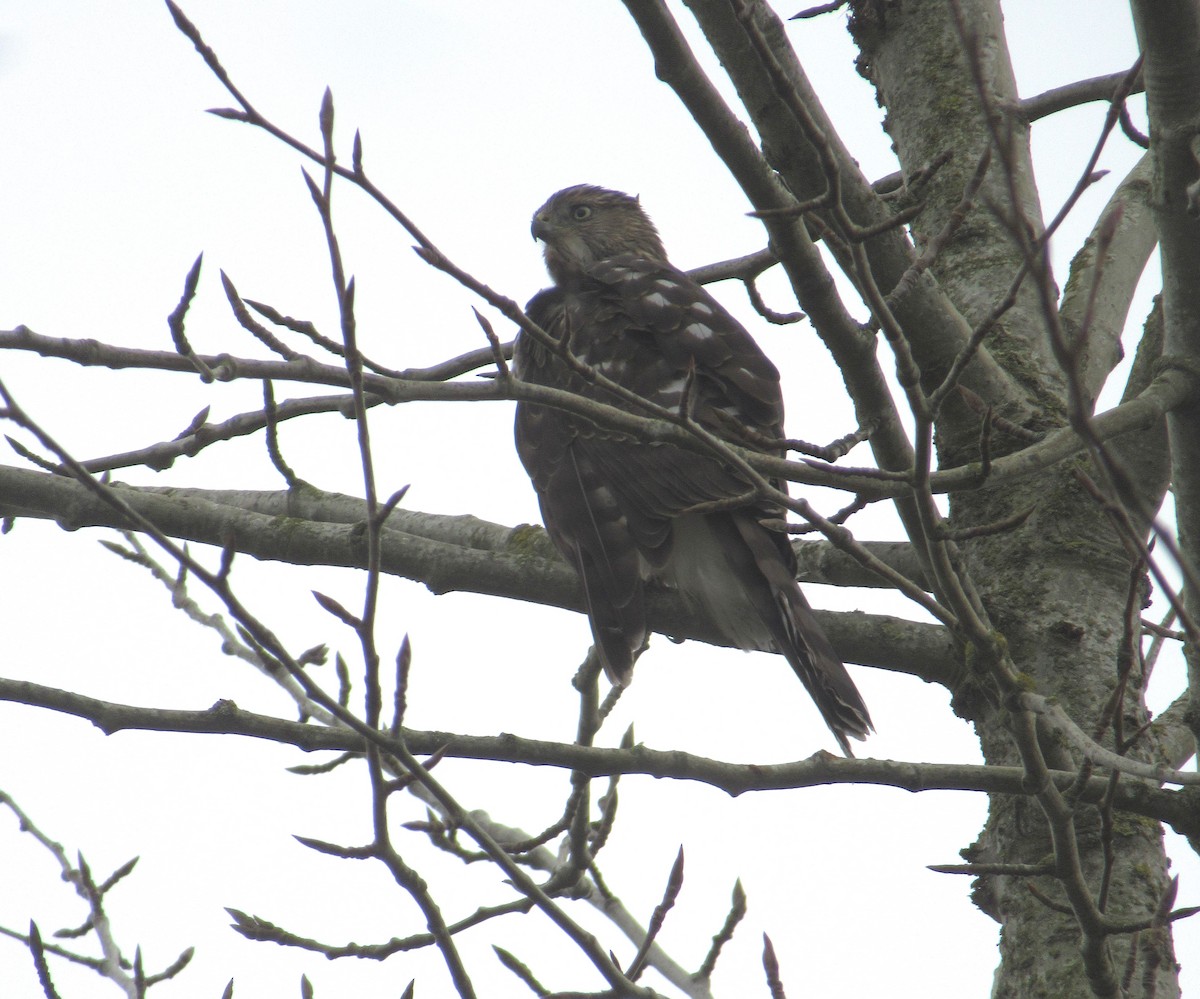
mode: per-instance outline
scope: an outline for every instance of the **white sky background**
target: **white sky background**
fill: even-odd
[[[322,89],[333,88],[340,156],[361,128],[368,174],[462,267],[521,302],[547,281],[527,224],[533,210],[556,189],[586,181],[639,193],[683,268],[757,250],[765,241],[744,200],[672,93],[656,80],[642,40],[621,4],[557,0],[515,3],[243,3],[195,0],[184,5],[239,86],[265,115],[314,145]],[[169,350],[166,321],[197,252],[206,258],[188,335],[199,353],[262,354],[230,317],[217,274],[224,268],[243,293],[336,334],[336,310],[319,221],[300,177],[300,158],[261,132],[202,113],[232,103],[157,2],[9,4],[0,23],[0,327]],[[425,951],[376,962],[340,961],[243,940],[227,928],[226,904],[327,941],[377,942],[423,929],[417,909],[378,867],[320,857],[294,843],[292,833],[357,844],[368,838],[369,808],[361,769],[307,780],[283,773],[302,753],[245,740],[129,732],[106,738],[85,722],[0,703],[0,783],[48,834],[84,854],[100,877],[134,854],[142,863],[107,906],[119,941],[156,971],[194,943],[194,965],[156,995],[216,996],[232,976],[239,996],[294,996],[303,970],[321,995],[395,996],[416,976],[419,997],[451,994],[439,957]],[[612,888],[642,920],[657,902],[678,845],[687,850],[687,880],[660,941],[686,966],[698,966],[740,876],[751,907],[713,979],[718,996],[762,994],[761,932],[772,935],[790,995],[986,995],[995,963],[995,926],[968,902],[969,879],[930,874],[923,865],[955,862],[984,819],[982,796],[846,787],[729,799],[706,787],[625,778],[617,829],[601,860]],[[248,709],[292,715],[284,697],[171,607],[169,596],[142,571],[105,553],[95,541],[110,534],[21,521],[0,543],[0,614],[5,674],[121,702],[198,709],[226,697]],[[415,648],[408,722],[414,727],[571,740],[576,712],[569,681],[589,642],[584,617],[465,594],[434,598],[417,583],[385,581],[379,643],[387,658],[407,631]],[[833,744],[802,689],[779,659],[656,640],[600,741],[614,745],[630,722],[646,745],[747,762],[796,760]],[[536,501],[511,447],[511,405],[412,405],[371,413],[381,493],[412,483],[406,506],[512,524],[538,521]],[[30,413],[79,458],[125,451],[175,436],[207,404],[214,422],[262,405],[252,382],[205,386],[190,376],[95,370],[4,353],[0,376]],[[408,237],[348,185],[334,196],[346,267],[357,277],[358,333],[367,354],[396,368],[426,365],[483,345],[470,295],[414,257]],[[1010,42],[1023,95],[1129,66],[1136,52],[1124,3],[1010,3]],[[945,692],[906,677],[855,669],[879,732],[863,752],[895,759],[976,761],[973,733],[949,713]],[[362,574],[238,561],[234,579],[250,606],[297,651],[324,641],[357,663],[354,637],[317,608],[308,592],[318,588],[353,608],[361,598]],[[769,327],[750,312],[738,287],[716,287],[783,370],[792,435],[825,442],[854,429],[839,377],[808,326]],[[840,15],[790,28],[799,55],[868,176],[894,170],[872,91],[852,71],[853,52]],[[490,955],[492,941],[514,950],[552,990],[600,985],[542,916],[514,917],[461,938],[478,991],[491,998],[531,994]],[[0,925],[23,929],[32,915],[44,932],[79,922],[82,910],[48,858],[5,812],[0,819]],[[566,774],[450,761],[438,771],[463,803],[533,832],[554,819],[568,790]],[[322,488],[362,494],[352,424],[332,415],[284,427],[282,448],[298,474]],[[1034,126],[1043,206],[1052,215],[1083,167],[1104,113],[1099,105],[1061,114]],[[129,482],[281,489],[258,438],[218,446],[159,475],[138,469],[117,476]],[[433,885],[449,919],[509,896],[494,870],[430,854],[415,836],[399,845]],[[1117,137],[1102,163],[1114,173],[1089,194],[1055,245],[1058,275],[1137,152]],[[14,996],[38,994],[28,952],[0,939],[0,979]],[[912,614],[885,594],[808,588],[817,605]],[[116,993],[58,963],[55,977],[68,998]],[[1186,982],[1195,980],[1200,931],[1188,923],[1175,927]],[[1181,904],[1196,903],[1200,863],[1180,846]],[[627,961],[633,948],[579,906],[571,908]],[[862,517],[861,536],[894,536],[894,527]],[[1159,696],[1168,698],[1182,680],[1164,663]],[[769,304],[791,308],[778,282]],[[1139,327],[1148,295],[1130,313]],[[423,817],[415,802],[398,820]]]

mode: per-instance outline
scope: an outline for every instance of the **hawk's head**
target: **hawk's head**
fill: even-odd
[[[557,284],[563,285],[580,276],[596,262],[622,254],[632,254],[646,258],[666,261],[666,254],[654,225],[642,209],[636,197],[591,185],[579,185],[557,192],[534,214],[531,234],[544,242],[544,255],[548,271]]]

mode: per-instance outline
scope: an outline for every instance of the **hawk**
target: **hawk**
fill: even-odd
[[[675,589],[688,607],[737,648],[781,653],[799,676],[846,755],[852,755],[847,738],[864,739],[872,727],[866,706],[795,582],[795,557],[786,535],[763,525],[786,515],[783,508],[761,497],[748,497],[749,483],[722,460],[669,444],[644,441],[561,410],[520,401],[515,426],[517,451],[535,487],[549,537],[580,575],[594,641],[610,681],[624,686],[647,639],[645,596],[648,585]],[[669,263],[657,231],[635,196],[582,184],[556,193],[533,215],[532,235],[544,244],[545,263],[555,286],[538,293],[526,307],[529,318],[595,371],[657,405],[678,411],[686,402],[697,422],[735,444],[782,437],[783,409],[778,372],[743,327],[704,288]],[[562,356],[522,331],[517,338],[513,367],[525,382],[564,389],[631,412],[638,407],[571,370]],[[753,432],[739,441],[737,427]]]

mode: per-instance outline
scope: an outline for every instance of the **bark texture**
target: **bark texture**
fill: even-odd
[[[992,203],[1020,209],[1005,222],[986,212],[975,212],[943,250],[934,269],[939,284],[974,325],[1001,299],[1024,261],[1010,231],[1017,217],[1036,235],[1044,228],[1029,153],[1029,126],[1010,110],[1019,102],[1005,44],[999,5],[986,0],[961,3],[965,39],[945,3],[855,4],[854,34],[862,49],[862,67],[888,111],[888,127],[905,171],[914,171],[950,146],[956,155],[929,186],[927,207],[912,226],[919,242],[936,236],[957,203],[982,150],[998,135],[1009,150],[1000,149],[983,188]],[[1099,473],[1082,457],[1019,484],[958,494],[952,498],[952,522],[960,527],[993,523],[1031,506],[1035,511],[1019,530],[967,543],[965,557],[989,616],[1031,689],[1054,697],[1075,720],[1098,719],[1117,682],[1124,609],[1134,565],[1099,504],[1080,485],[1075,472]],[[994,997],[1117,995],[1112,969],[1125,962],[1131,938],[1113,938],[1100,949],[1108,952],[1108,976],[1084,962],[1079,924],[1031,894],[1025,876],[983,876],[975,882],[974,901],[1001,924],[1001,957]],[[1104,831],[1098,810],[1082,805],[1074,817],[1085,883],[1097,891],[1105,867],[1103,839],[1110,834],[1115,861],[1105,911],[1134,917],[1152,914],[1168,883],[1167,864],[1159,826],[1125,817]],[[1066,420],[1069,402],[1061,369],[1051,348],[1045,309],[1029,279],[987,343],[991,356],[1020,384],[1036,414],[1027,426],[1054,427]],[[1035,800],[993,795],[987,826],[965,855],[973,863],[1037,865],[1056,855],[1050,829]],[[1009,712],[981,699],[969,704],[988,764],[1017,763]],[[973,459],[968,435],[939,425],[940,463],[948,467]],[[1162,960],[1158,996],[1178,995],[1167,931],[1154,939]],[[1125,698],[1125,732],[1133,731],[1148,719],[1135,684]],[[1160,428],[1123,441],[1124,450],[1161,455]],[[1064,747],[1046,739],[1043,752],[1069,770],[1080,763]],[[1156,508],[1166,481],[1151,475],[1158,496],[1150,501]],[[1106,322],[1128,298],[1106,306]],[[993,115],[990,127],[980,97]]]

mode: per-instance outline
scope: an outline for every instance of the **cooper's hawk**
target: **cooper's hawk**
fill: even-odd
[[[761,498],[746,499],[749,484],[726,462],[672,445],[642,441],[560,410],[528,403],[517,404],[516,447],[536,490],[548,534],[582,579],[590,623],[604,668],[614,684],[626,684],[647,636],[644,596],[648,583],[676,589],[689,607],[738,648],[781,652],[804,684],[845,753],[851,756],[847,736],[863,739],[872,727],[866,706],[795,582],[795,559],[786,534],[763,527],[763,521],[784,519],[784,509]],[[656,229],[633,196],[583,184],[556,193],[533,215],[532,234],[544,242],[544,257],[555,287],[539,292],[526,307],[529,317],[592,369],[654,403],[677,411],[685,399],[698,423],[736,443],[738,426],[765,438],[782,439],[783,407],[777,371],[745,330],[706,290],[668,262]],[[524,381],[565,389],[632,412],[638,408],[572,371],[560,355],[522,332],[516,342],[515,371]]]

